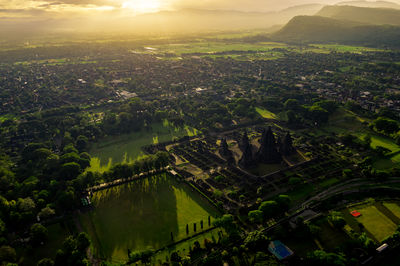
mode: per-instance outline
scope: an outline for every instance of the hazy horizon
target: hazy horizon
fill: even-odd
[[[266,29],[284,25],[295,16],[302,15],[314,15],[325,5],[330,5],[347,2],[338,0],[288,0],[284,1],[272,0],[203,0],[199,1],[189,0],[0,0],[0,33],[6,38],[21,37],[25,38],[40,33],[106,33],[126,32],[133,33],[175,33],[230,30]],[[191,12],[186,9],[239,11],[248,13],[235,13],[227,12],[219,14],[203,12]],[[395,5],[400,4],[400,0],[390,1],[365,1],[369,3],[378,2]],[[184,9],[188,12],[172,13],[167,13],[159,11],[172,11]]]
[[[192,8],[215,10],[230,10],[250,12],[270,12],[277,11],[296,6],[311,4],[333,5],[345,1],[331,0],[288,0],[284,1],[274,0],[205,0],[198,1],[190,0],[0,0],[0,19],[18,19],[68,18],[86,16],[90,17],[95,16],[120,16],[125,17],[134,16],[140,14],[156,12],[166,10],[175,10]],[[391,0],[392,3],[400,4],[400,0]],[[367,1],[371,3],[376,1]]]

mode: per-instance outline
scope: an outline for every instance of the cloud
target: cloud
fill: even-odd
[[[33,2],[45,2],[47,3],[43,5],[66,5],[85,6],[89,5],[100,6],[120,6],[120,1],[110,0],[61,0],[57,1],[51,0],[33,0]]]
[[[171,3],[174,8],[189,8],[193,7],[215,9],[231,9],[249,11],[267,11],[283,9],[292,6],[315,3],[330,4],[337,2],[337,0],[278,0],[199,0],[195,1],[179,0],[175,0]]]

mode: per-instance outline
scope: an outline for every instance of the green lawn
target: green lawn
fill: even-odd
[[[393,156],[391,159],[394,163],[400,163],[400,153],[398,154]]]
[[[257,113],[259,113],[263,118],[270,119],[274,119],[278,120],[280,118],[277,115],[271,112],[266,109],[261,108],[257,107],[256,108]]]
[[[349,212],[353,210],[359,211],[362,215],[358,218],[351,218],[363,224],[366,230],[372,234],[375,239],[379,242],[383,241],[387,237],[392,235],[396,231],[397,225],[380,211],[373,205],[368,206],[360,206],[352,208],[353,209],[348,209]],[[350,226],[353,227],[351,223]]]
[[[334,44],[313,44],[309,46],[316,47],[319,49],[327,51],[346,52],[356,53],[365,52],[371,52],[384,51],[381,49],[371,48],[367,47],[355,46],[346,45]]]
[[[304,184],[302,185],[297,187],[291,191],[287,192],[287,196],[288,194],[292,201],[292,205],[294,205],[303,201],[309,196],[311,196],[315,189],[315,186],[311,184]]]
[[[100,257],[122,262],[127,259],[127,249],[135,250],[158,249],[172,243],[171,236],[171,231],[175,241],[186,238],[186,225],[189,224],[190,235],[194,234],[193,223],[197,223],[197,232],[201,232],[199,221],[203,220],[205,229],[209,228],[208,223],[208,216],[216,217],[219,213],[196,192],[192,192],[189,187],[167,174],[163,174],[105,190],[97,192],[93,195],[94,210],[84,214],[80,218],[84,228],[89,234],[94,244],[94,253]]]
[[[371,135],[371,147],[375,148],[378,146],[380,146],[388,149],[392,151],[392,152],[396,152],[400,151],[400,146],[396,144],[393,140],[382,136],[375,135]]]
[[[97,172],[103,172],[108,169],[112,164],[120,162],[129,162],[135,160],[140,156],[144,155],[141,149],[143,146],[174,140],[172,139],[187,136],[193,136],[199,133],[196,129],[186,126],[182,128],[175,128],[168,123],[168,121],[164,121],[163,123],[152,124],[152,130],[149,131],[143,130],[129,134],[118,136],[114,136],[103,139],[93,145],[90,150],[90,153],[92,157],[91,166],[86,170]]]
[[[269,51],[275,48],[286,48],[286,44],[270,42],[248,43],[241,43],[219,42],[200,42],[196,43],[191,43],[175,44],[165,45],[151,46],[156,49],[151,52],[153,53],[166,52],[170,53],[174,53],[178,55],[193,53],[214,53],[232,51]]]
[[[394,156],[391,158],[381,158],[374,162],[373,165],[374,168],[380,170],[386,170],[399,165],[400,161],[400,154],[395,156]]]
[[[320,188],[324,188],[325,189],[330,187],[340,182],[340,180],[336,178],[329,178],[331,179],[326,179],[319,183]]]
[[[391,211],[394,215],[400,219],[400,206],[396,203],[391,203],[387,202],[382,204],[384,205],[384,206]]]

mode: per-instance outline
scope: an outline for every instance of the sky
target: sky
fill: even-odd
[[[341,0],[0,0],[0,19],[11,18],[45,18],[52,17],[61,18],[65,17],[70,18],[76,16],[106,16],[113,15],[132,16],[143,13],[156,12],[162,10],[173,10],[185,8],[219,9],[249,11],[263,11],[263,12],[279,10],[293,6],[312,3],[329,4],[335,4]],[[400,0],[389,0],[393,2],[400,4]]]
[[[83,14],[88,15],[98,15],[112,13],[118,13],[127,15],[154,12],[165,9],[169,10],[173,9],[190,8],[217,9],[224,9],[250,11],[269,11],[283,9],[291,6],[318,2],[325,4],[333,4],[339,0],[0,0],[0,17],[12,17],[67,16]]]

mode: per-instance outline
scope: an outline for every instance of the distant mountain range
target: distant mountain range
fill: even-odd
[[[201,30],[205,31],[214,30],[233,30],[267,28],[277,25],[285,25],[292,17],[299,15],[313,15],[319,11],[324,5],[314,4],[297,6],[275,12],[245,12],[225,10],[184,9],[176,11],[166,11],[150,14],[144,14],[128,20],[133,24],[149,26],[153,28],[161,27],[165,29],[176,29],[192,31]]]
[[[259,29],[267,33],[275,32],[270,37],[277,40],[306,42],[311,41],[348,41],[359,38],[358,41],[372,40],[377,36],[391,42],[397,35],[397,26],[400,26],[400,6],[392,2],[382,1],[373,2],[367,1],[349,1],[339,3],[333,6],[326,6],[319,4],[313,4],[294,6],[277,12],[245,12],[230,10],[185,9],[173,11],[164,11],[134,16],[101,16],[89,19],[85,17],[60,19],[54,18],[39,18],[27,20],[26,18],[0,18],[0,38],[10,38],[10,36],[25,37],[49,33],[122,33],[157,34],[168,33],[189,33]]]
[[[383,25],[387,24],[400,26],[400,10],[383,8],[371,8],[348,6],[325,6],[315,15],[318,16],[327,17],[340,20],[353,21],[368,24]]]
[[[361,7],[380,8],[385,8],[400,9],[400,5],[397,4],[392,2],[386,1],[343,1],[345,2],[340,2],[335,5],[343,5]]]
[[[313,42],[333,42],[362,45],[400,47],[400,10],[377,8],[371,8],[344,6],[326,6],[314,16],[296,16],[279,31],[271,35],[272,39],[281,41],[302,43]]]

